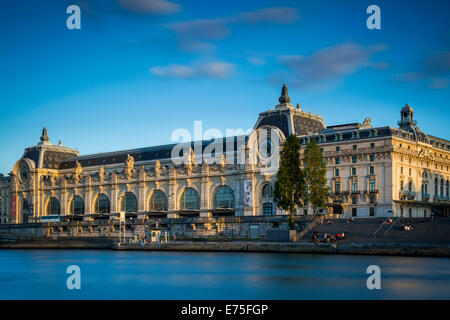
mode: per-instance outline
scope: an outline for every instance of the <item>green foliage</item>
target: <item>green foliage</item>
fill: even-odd
[[[318,208],[324,208],[328,199],[329,189],[327,185],[326,172],[326,165],[323,159],[322,152],[314,139],[311,140],[306,149],[304,159],[304,169],[305,179],[308,187],[306,197],[307,200],[314,210],[314,216],[316,213]]]
[[[305,184],[303,172],[300,167],[300,149],[301,147],[299,139],[295,135],[291,135],[286,141],[281,152],[279,169],[277,175],[277,181],[275,182],[274,197],[278,207],[282,208],[290,213],[290,218],[289,222],[292,229],[293,226],[293,213],[296,207],[302,205],[302,199],[304,195],[305,188]]]

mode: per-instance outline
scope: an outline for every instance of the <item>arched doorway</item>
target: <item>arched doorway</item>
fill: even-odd
[[[29,219],[31,215],[32,215],[30,206],[27,200],[24,199],[22,202],[22,213],[23,223],[29,223]]]
[[[343,205],[341,203],[337,203],[336,202],[332,203],[332,213],[335,214],[343,214]]]

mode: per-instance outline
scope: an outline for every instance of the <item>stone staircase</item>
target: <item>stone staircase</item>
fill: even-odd
[[[345,219],[335,219],[316,223],[316,225],[306,229],[302,237],[303,241],[311,241],[313,232],[317,230],[322,237],[324,233],[329,233],[336,234],[340,232],[347,231],[347,238],[344,242],[373,243],[381,243],[385,242],[398,243],[418,243],[441,244],[450,244],[450,218],[443,218],[437,217],[432,220],[430,218],[424,219],[414,219],[410,221],[413,226],[413,231],[402,231],[402,223],[408,223],[409,219],[405,218],[401,219],[386,233],[388,226],[383,226],[377,233],[375,238],[375,232],[385,219],[383,218],[359,218],[350,223]]]

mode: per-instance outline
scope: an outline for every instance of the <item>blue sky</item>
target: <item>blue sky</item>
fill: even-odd
[[[0,3],[0,105],[1,111],[0,172],[8,173],[27,147],[37,144],[43,126],[47,126],[51,142],[76,148],[83,154],[103,152],[169,143],[173,130],[184,127],[192,132],[194,120],[203,120],[203,128],[234,129],[250,129],[257,119],[259,113],[275,106],[283,83],[287,83],[293,104],[299,103],[304,110],[322,115],[327,125],[360,121],[369,116],[375,126],[396,125],[401,107],[408,102],[415,110],[415,116],[421,129],[427,133],[449,140],[450,21],[450,1],[324,1],[260,0],[256,1],[154,0],[100,0],[66,1],[58,0],[22,1],[5,0]],[[66,25],[66,9],[71,3],[81,6],[81,30],[67,30]],[[366,26],[366,7],[376,3],[381,9],[381,30],[368,30]]]

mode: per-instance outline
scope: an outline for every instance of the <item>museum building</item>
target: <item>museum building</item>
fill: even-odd
[[[276,173],[267,169],[267,164],[259,159],[261,140],[267,140],[266,147],[270,150],[271,140],[276,136],[281,146],[290,134],[300,137],[302,152],[313,138],[320,144],[327,167],[327,176],[330,192],[328,205],[320,211],[340,214],[344,217],[429,217],[433,214],[448,215],[450,207],[449,187],[450,141],[423,133],[417,125],[412,107],[405,105],[401,110],[398,126],[373,127],[369,117],[361,123],[326,126],[322,117],[303,111],[299,105],[293,107],[285,84],[277,105],[273,109],[260,113],[252,132],[246,135],[206,141],[195,141],[185,145],[175,160],[173,154],[176,144],[81,156],[78,150],[51,143],[45,127],[38,144],[26,149],[8,177],[0,176],[0,223],[23,223],[39,221],[40,216],[63,215],[72,220],[111,219],[124,211],[129,218],[158,217],[176,218],[188,217],[282,215],[287,214],[272,200]],[[298,215],[311,214],[313,209],[307,207],[296,210]]]

